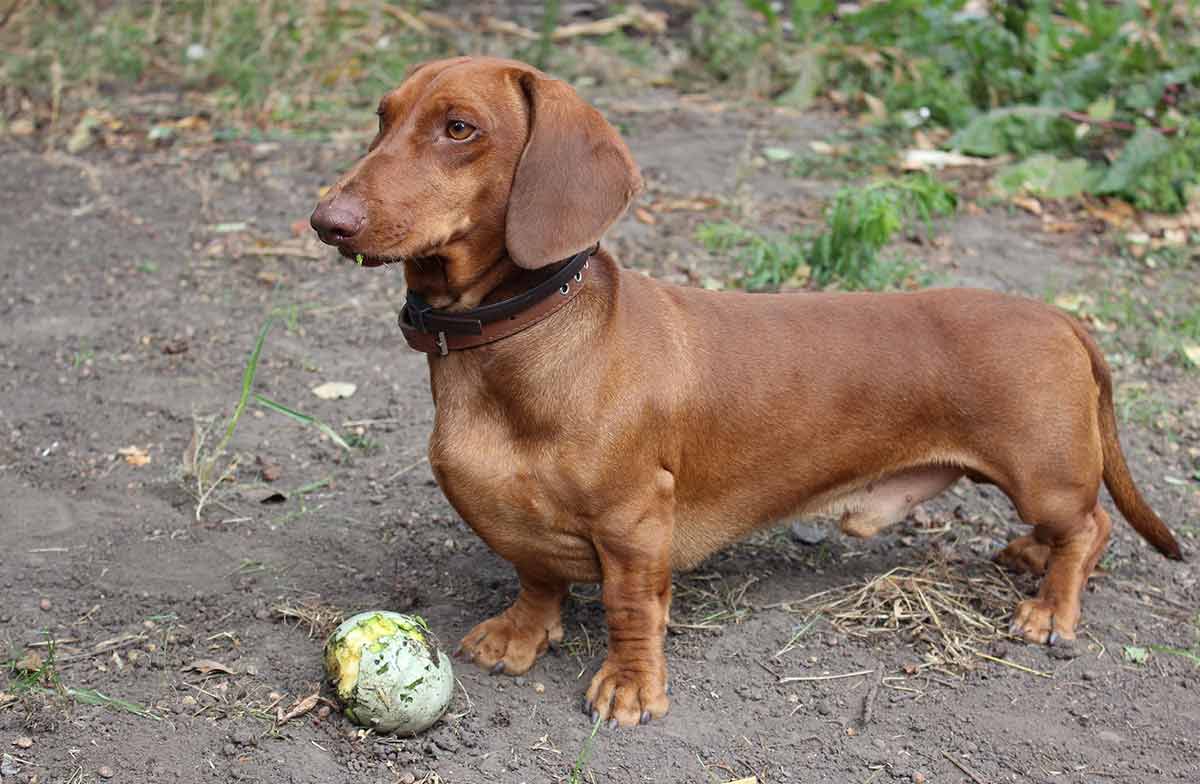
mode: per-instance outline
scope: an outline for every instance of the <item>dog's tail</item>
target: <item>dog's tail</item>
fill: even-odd
[[[1094,340],[1080,322],[1067,315],[1067,320],[1089,354],[1094,378],[1099,388],[1099,405],[1098,416],[1103,458],[1103,480],[1120,512],[1138,533],[1166,557],[1176,560],[1183,560],[1180,545],[1170,530],[1146,502],[1134,482],[1125,459],[1118,437],[1111,376],[1108,366]]]

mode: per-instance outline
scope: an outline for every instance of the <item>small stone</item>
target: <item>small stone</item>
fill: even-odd
[[[541,694],[545,692],[545,685],[540,682],[534,682],[533,687],[534,693]]]
[[[824,541],[827,537],[827,531],[823,526],[808,524],[798,521],[792,523],[790,529],[792,537],[797,541],[805,545],[814,546]]]
[[[327,705],[323,705],[317,710],[317,715],[320,720],[324,720],[328,718],[331,712],[331,708]]]
[[[196,699],[191,695],[185,695],[181,700],[181,704],[186,707],[194,707],[197,703]]]
[[[416,780],[415,775],[409,771],[405,771],[398,779],[398,784],[414,784]]]
[[[827,716],[832,713],[832,709],[828,702],[822,701],[817,704],[816,709],[819,714],[823,716]]]
[[[17,776],[21,770],[21,766],[12,755],[5,753],[0,758],[0,777],[10,777]]]
[[[252,731],[246,728],[237,728],[232,731],[230,737],[233,742],[239,746],[257,746],[257,737]]]
[[[924,774],[920,772],[915,772],[912,776],[912,780],[913,784],[925,784],[926,778]]]
[[[1089,670],[1084,670],[1081,674],[1082,680],[1090,682],[1097,679],[1097,674]]]
[[[111,767],[105,766],[101,766],[97,772],[100,777],[104,779],[110,779],[114,777],[115,773]]]
[[[50,599],[43,597],[39,602],[39,606],[42,611],[47,611],[51,610],[52,606]]]
[[[32,747],[33,741],[30,737],[24,736],[20,736],[13,741],[13,745],[22,749],[28,749]]]

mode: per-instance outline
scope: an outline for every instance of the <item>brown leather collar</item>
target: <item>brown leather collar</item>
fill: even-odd
[[[433,309],[420,294],[410,290],[399,316],[399,325],[409,346],[417,351],[444,356],[452,351],[472,348],[494,342],[519,332],[546,318],[573,298],[581,289],[590,258],[599,248],[595,245],[562,262],[562,267],[552,276],[528,291],[514,297],[481,307],[455,312]]]

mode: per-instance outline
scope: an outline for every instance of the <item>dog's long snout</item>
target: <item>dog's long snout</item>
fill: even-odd
[[[310,224],[322,241],[329,245],[342,246],[355,237],[363,228],[366,222],[366,211],[364,202],[352,194],[341,192],[331,199],[320,202],[310,217]]]

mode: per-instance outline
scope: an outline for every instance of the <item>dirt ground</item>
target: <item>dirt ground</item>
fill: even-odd
[[[247,141],[46,153],[33,140],[0,140],[0,259],[0,587],[0,642],[10,660],[0,687],[3,782],[392,782],[564,782],[582,757],[578,780],[602,782],[800,782],[1197,781],[1200,774],[1200,671],[1192,659],[1148,647],[1197,650],[1200,589],[1196,564],[1168,562],[1146,547],[1118,517],[1103,573],[1090,583],[1074,658],[1015,641],[995,644],[969,668],[920,668],[925,644],[900,633],[860,639],[819,620],[809,628],[786,601],[938,558],[973,570],[1021,529],[1004,497],[965,485],[929,507],[928,514],[867,543],[843,538],[832,525],[819,544],[803,545],[781,527],[721,553],[678,581],[667,653],[675,692],[670,716],[643,728],[596,733],[579,708],[583,691],[605,654],[605,621],[593,587],[580,586],[566,613],[567,642],[522,678],[496,677],[456,663],[459,686],[444,721],[416,739],[365,735],[326,705],[279,725],[276,712],[322,688],[321,635],[287,614],[299,608],[345,614],[382,607],[422,614],[446,646],[515,597],[515,575],[455,516],[422,460],[432,419],[425,358],[407,350],[394,321],[404,282],[398,269],[361,270],[315,244],[303,226],[319,192],[369,139],[367,115],[362,132],[333,142]],[[656,212],[654,225],[627,217],[606,242],[626,264],[692,285],[730,268],[693,241],[696,224],[732,211],[783,227],[813,216],[830,183],[784,176],[755,158],[764,144],[800,145],[829,135],[837,120],[684,101],[664,90],[600,102],[626,134],[650,184],[643,205],[714,197],[716,208]],[[1043,233],[1036,217],[994,207],[967,211],[940,226],[938,243],[910,247],[942,283],[969,283],[1041,297],[1050,289],[1100,290],[1115,272],[1103,236]],[[1134,473],[1152,504],[1194,551],[1200,488],[1192,477],[1200,436],[1197,373],[1131,358],[1115,367],[1120,384],[1147,384],[1170,427],[1136,416],[1122,426]],[[257,330],[272,311],[279,316],[265,343],[255,390],[361,437],[351,459],[309,429],[253,405],[241,421],[233,445],[246,457],[239,484],[195,516],[195,502],[179,475],[197,417],[230,414]],[[49,657],[60,688],[20,692],[16,662],[32,652]],[[328,380],[358,385],[350,399],[321,401],[309,389]],[[88,689],[126,703],[83,705]],[[841,675],[859,676],[781,683],[780,676]],[[279,477],[262,482],[256,458]],[[1127,645],[1150,655],[1131,661]]]

